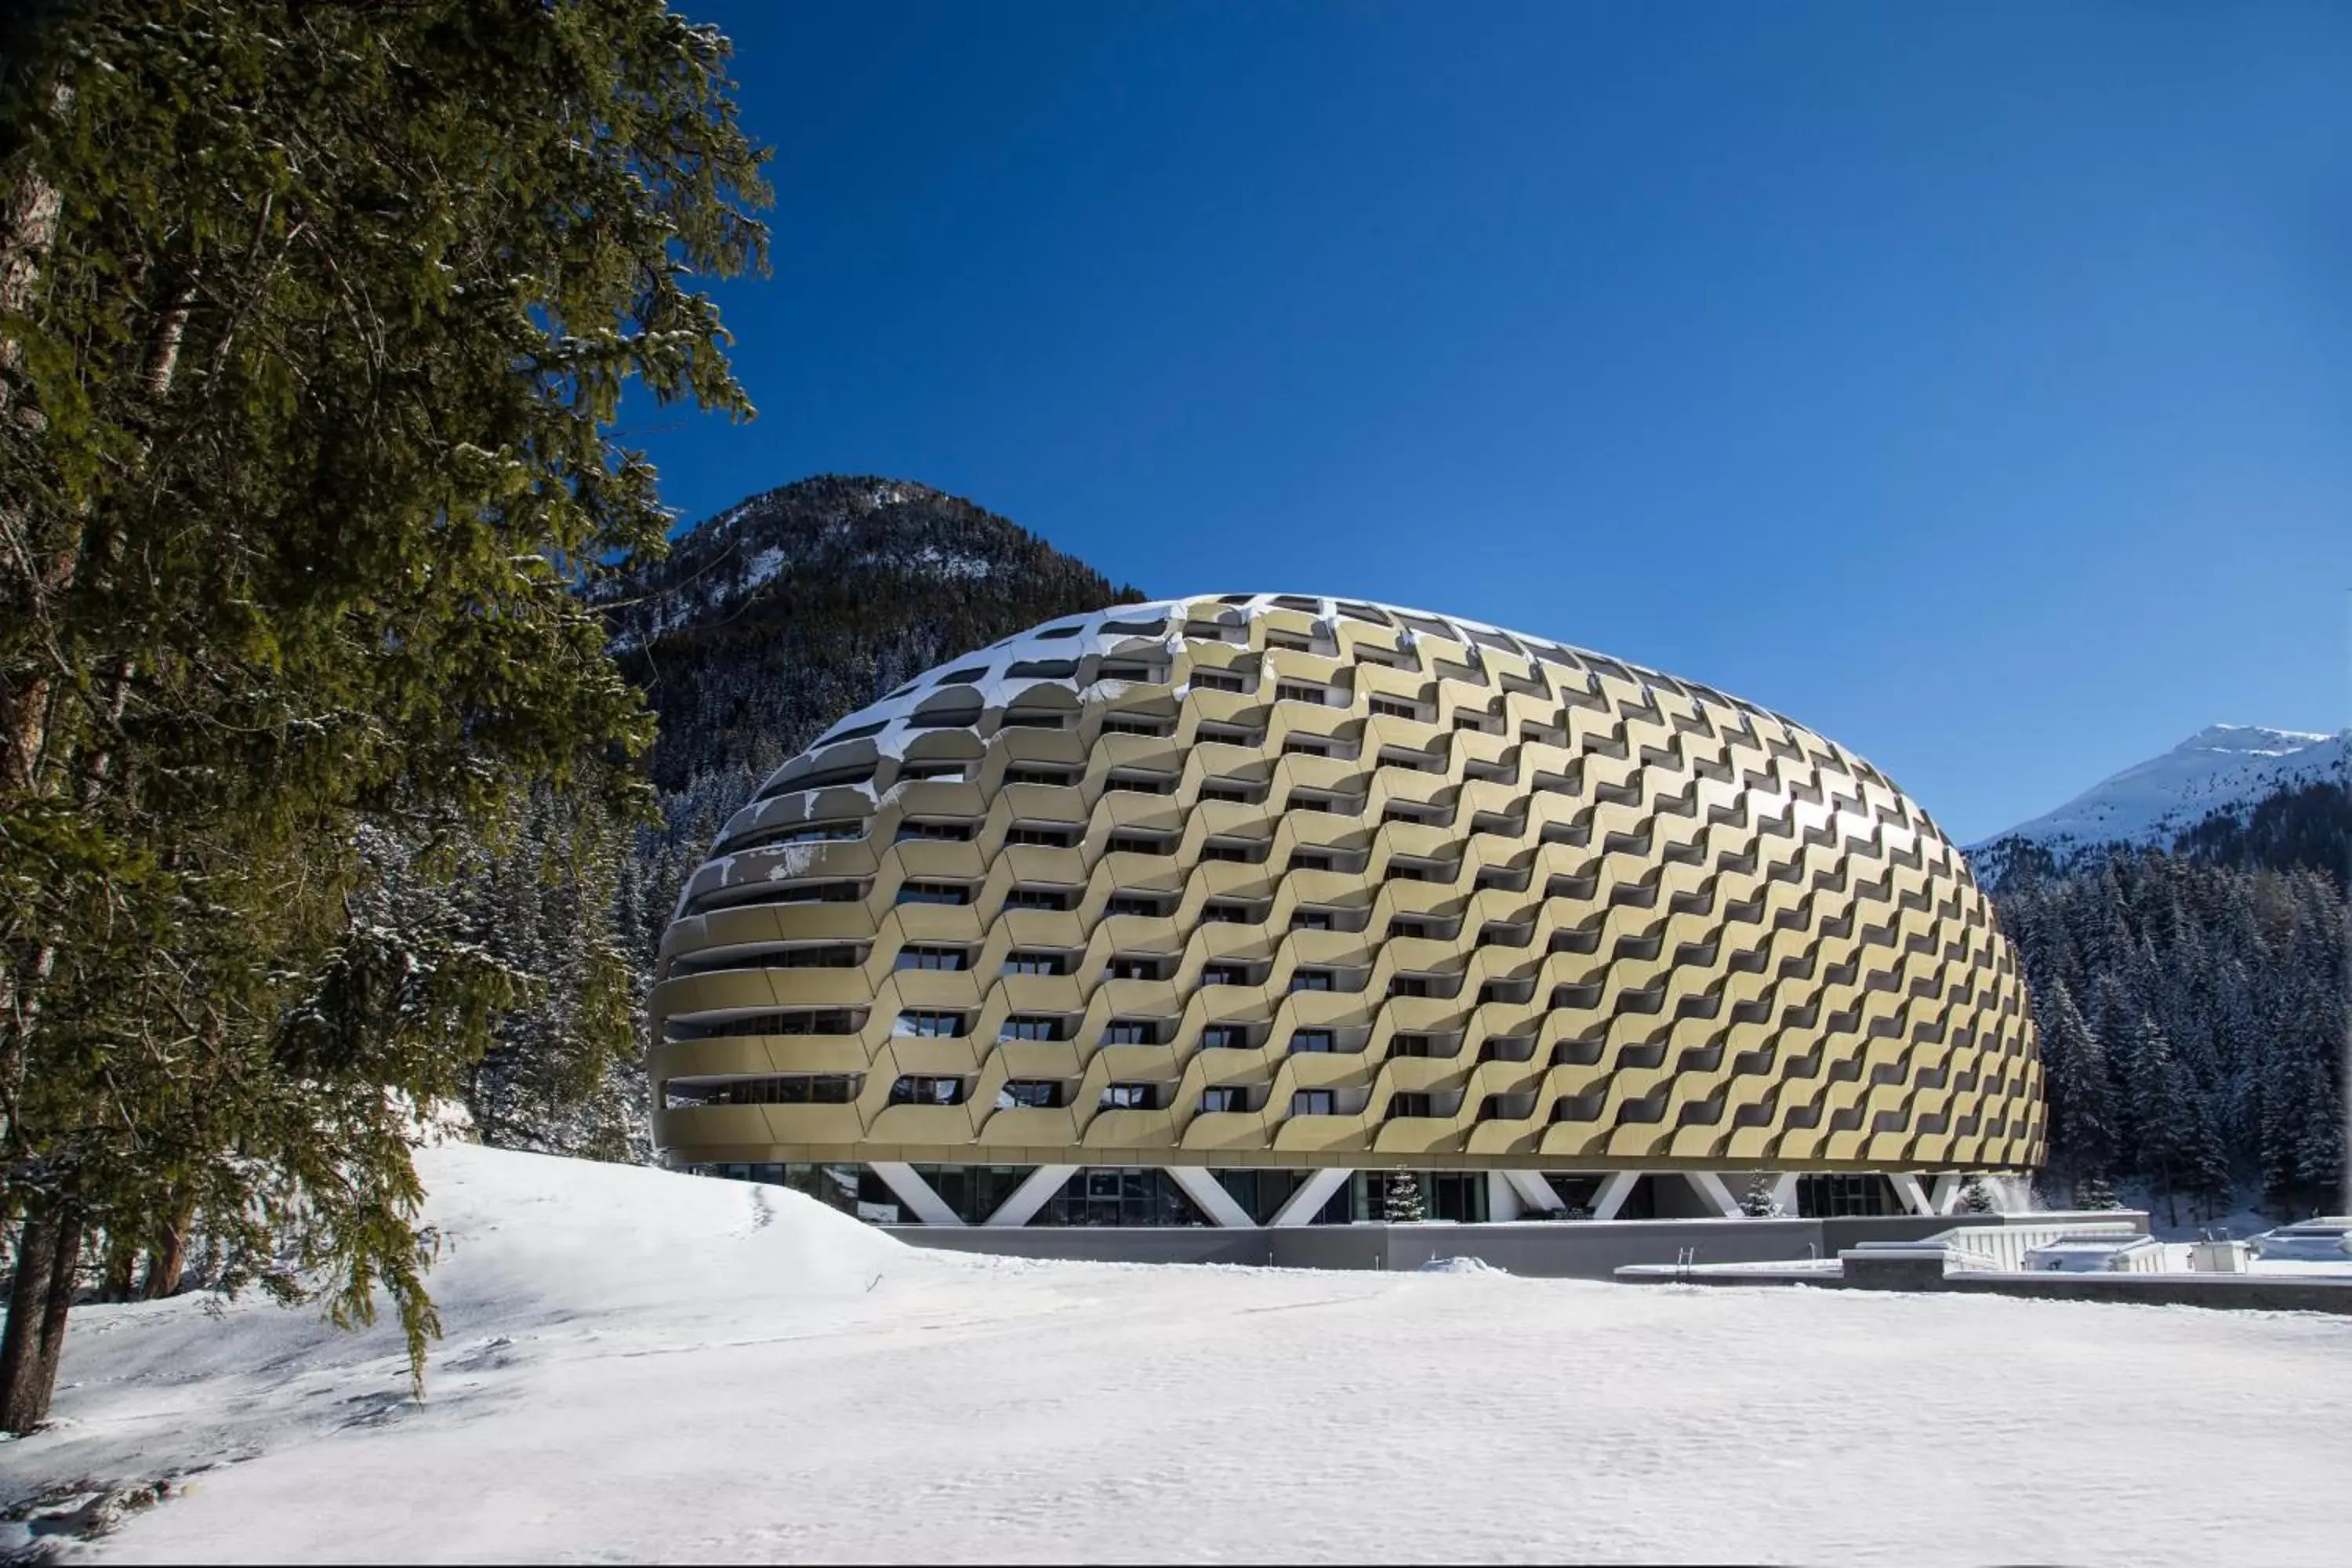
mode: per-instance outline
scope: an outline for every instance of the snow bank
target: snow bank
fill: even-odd
[[[90,1551],[102,1561],[1748,1561],[2177,1563],[2341,1561],[2341,1511],[2326,1506],[2352,1457],[2352,1321],[2323,1317],[1892,1293],[1651,1289],[1469,1273],[1333,1273],[1000,1261],[908,1248],[787,1192],[450,1145],[421,1156],[450,1252],[433,1278],[448,1324],[426,1405],[411,1403],[393,1334],[343,1335],[258,1304],[209,1319],[195,1300],[95,1309],[76,1316],[57,1428],[0,1449],[10,1493],[157,1478],[209,1459],[192,1489],[133,1518]]]
[[[1431,1258],[1420,1266],[1420,1272],[1469,1275],[1488,1274],[1505,1274],[1508,1272],[1480,1258],[1470,1257]]]

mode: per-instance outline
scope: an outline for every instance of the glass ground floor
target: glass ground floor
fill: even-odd
[[[688,1173],[789,1187],[869,1222],[1055,1226],[1150,1226],[1353,1223],[1390,1218],[1390,1191],[1398,1173],[1385,1168],[1333,1173],[1302,1169],[1244,1168],[1179,1172],[1155,1167],[1053,1167],[983,1165],[729,1163],[685,1166]],[[1463,1224],[1498,1220],[1706,1217],[1739,1211],[1757,1189],[1749,1176],[1717,1176],[1710,1184],[1676,1173],[1502,1173],[1433,1170],[1411,1172],[1425,1218]],[[1897,1179],[1882,1173],[1825,1173],[1775,1177],[1770,1187],[1782,1215],[1833,1218],[1918,1212],[1927,1189],[1914,1184],[1908,1200]]]

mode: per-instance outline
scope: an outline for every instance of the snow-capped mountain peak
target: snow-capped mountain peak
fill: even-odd
[[[2345,781],[2352,760],[2352,729],[2334,734],[2219,722],[2193,734],[2170,750],[2106,778],[2049,813],[1989,838],[1968,852],[1980,880],[1995,876],[2020,842],[2041,847],[2063,860],[2084,849],[2116,843],[2170,847],[2176,837],[2218,811],[2242,816],[2272,795],[2315,783]]]

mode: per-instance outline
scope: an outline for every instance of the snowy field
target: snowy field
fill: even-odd
[[[209,1316],[199,1300],[83,1310],[75,1317],[55,1427],[0,1449],[0,1494],[154,1479],[208,1466],[178,1495],[72,1554],[107,1563],[223,1561],[1223,1561],[1538,1560],[2334,1563],[2352,1560],[2342,1489],[2352,1458],[2352,1321],[2307,1315],[1833,1291],[1609,1286],[1468,1272],[1385,1275],[1022,1262],[917,1251],[783,1191],[448,1145],[420,1155],[449,1248],[432,1279],[447,1323],[425,1405],[412,1404],[394,1333],[350,1336],[257,1302]]]

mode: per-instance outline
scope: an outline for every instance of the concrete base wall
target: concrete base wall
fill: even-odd
[[[1687,1249],[1694,1263],[1769,1262],[1832,1258],[1859,1242],[1915,1240],[1964,1225],[2048,1224],[2058,1215],[1873,1216],[1824,1219],[1664,1219],[1625,1221],[1538,1221],[1459,1226],[1436,1224],[1317,1226],[1281,1229],[883,1226],[892,1235],[913,1245],[961,1251],[1066,1260],[1215,1264],[1324,1269],[1415,1269],[1434,1259],[1468,1257],[1522,1276],[1608,1279],[1623,1265],[1676,1264]],[[2075,1217],[2133,1221],[2144,1233],[2147,1215],[2121,1210]]]
[[[1279,1231],[1227,1229],[1206,1226],[1163,1227],[971,1226],[959,1227],[887,1224],[878,1227],[902,1241],[923,1247],[1002,1256],[1077,1261],[1269,1265],[1272,1238],[1285,1234]]]

